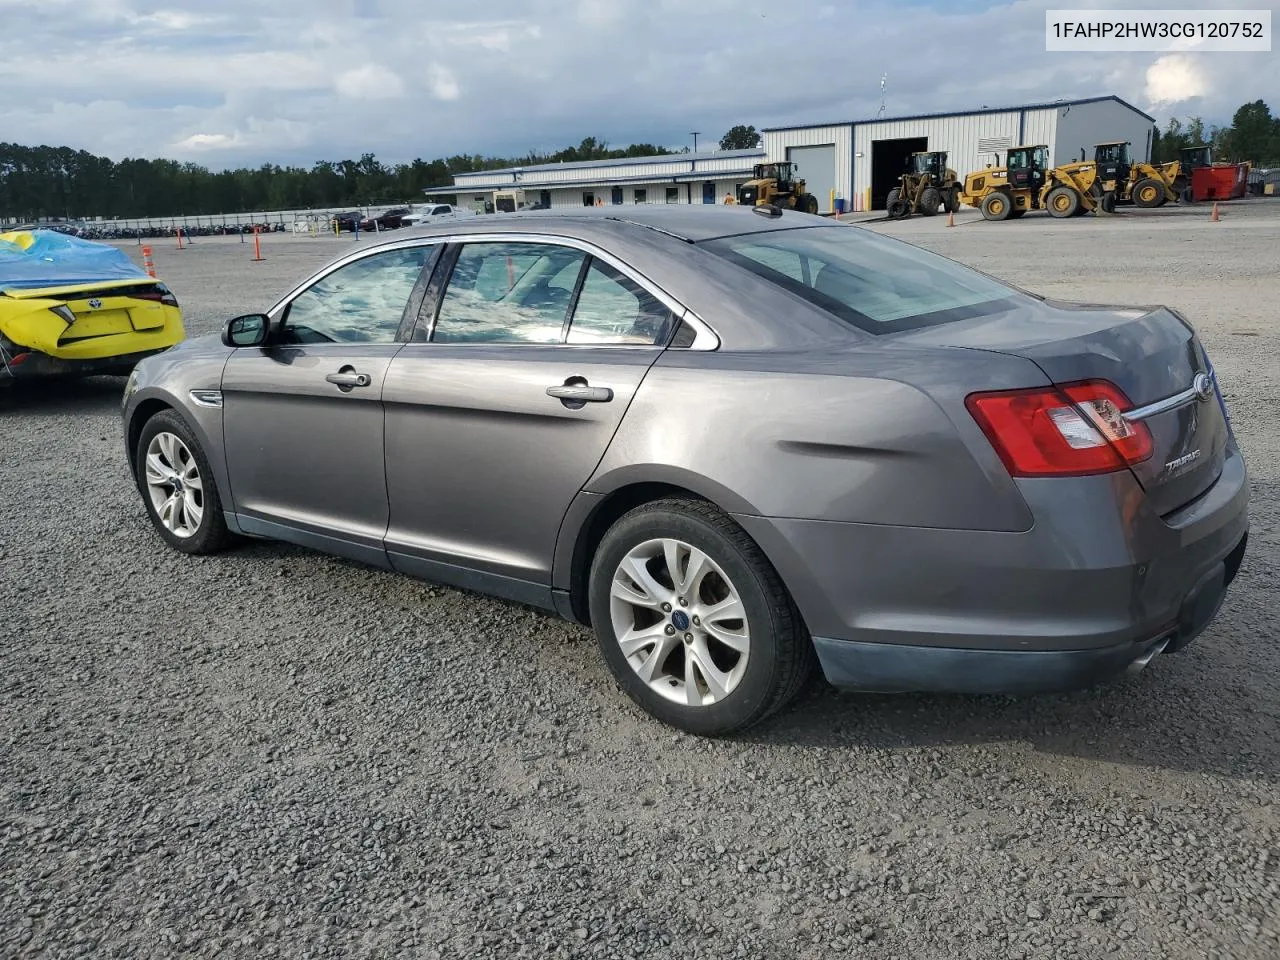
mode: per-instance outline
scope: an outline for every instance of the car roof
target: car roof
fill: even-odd
[[[691,205],[637,204],[638,205],[527,210],[486,215],[411,228],[414,235],[467,232],[518,231],[539,231],[552,229],[572,235],[577,229],[597,233],[602,226],[614,225],[622,229],[648,229],[693,243],[722,237],[777,230],[838,225],[834,220],[784,209],[776,217],[756,212],[760,208],[723,204],[695,204]]]

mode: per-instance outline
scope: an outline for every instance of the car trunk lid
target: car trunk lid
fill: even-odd
[[[994,314],[926,328],[900,335],[900,341],[983,350],[1021,357],[1034,362],[1055,385],[1088,380],[1107,380],[1121,389],[1134,408],[1125,413],[1145,425],[1151,435],[1152,456],[1129,467],[1157,510],[1163,515],[1196,498],[1215,482],[1221,470],[1230,430],[1207,356],[1193,329],[1167,308],[1120,309],[1045,301],[1022,305]]]

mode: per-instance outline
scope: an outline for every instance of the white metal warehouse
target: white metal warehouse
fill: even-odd
[[[483,203],[496,190],[523,189],[526,203],[538,203],[553,208],[582,206],[643,203],[718,203],[730,192],[736,197],[738,185],[749,179],[754,165],[764,160],[764,149],[675,154],[606,160],[555,163],[455,174],[453,186],[424,190],[427,196],[456,196],[458,204],[465,207]]]
[[[770,128],[763,130],[764,147],[770,161],[793,160],[809,191],[818,197],[821,212],[831,212],[832,197],[845,199],[846,210],[880,210],[911,154],[920,151],[948,151],[948,164],[961,178],[994,162],[997,151],[1002,156],[1010,146],[1046,144],[1054,165],[1080,158],[1082,148],[1091,159],[1095,143],[1120,140],[1130,141],[1134,159],[1149,160],[1155,119],[1114,95],[948,113],[928,114],[839,123]]]
[[[606,160],[544,164],[454,175],[454,184],[425,190],[428,197],[456,196],[459,205],[482,207],[495,190],[523,189],[526,202],[555,208],[642,203],[719,203],[750,177],[755,163],[794,160],[808,191],[818,197],[820,213],[830,213],[837,198],[844,201],[845,210],[880,210],[912,152],[947,150],[948,164],[960,178],[995,162],[1010,146],[1046,144],[1055,165],[1079,158],[1083,149],[1090,158],[1094,143],[1119,140],[1130,141],[1134,159],[1149,160],[1155,119],[1115,95],[967,111],[764,129],[761,149],[701,152]]]

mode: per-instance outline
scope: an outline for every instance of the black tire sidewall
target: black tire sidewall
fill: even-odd
[[[749,725],[764,715],[775,698],[782,679],[779,667],[780,643],[796,643],[794,623],[789,606],[771,603],[769,597],[779,591],[773,571],[760,569],[723,532],[694,513],[670,506],[648,509],[642,508],[625,516],[608,531],[597,550],[590,573],[589,594],[591,621],[604,658],[613,676],[636,703],[663,722],[695,734],[711,735],[731,732]],[[653,692],[636,674],[623,655],[614,634],[610,613],[610,587],[616,568],[626,553],[642,542],[663,537],[682,540],[707,553],[727,575],[746,608],[751,639],[747,668],[738,686],[722,702],[703,707],[690,707],[674,703]]]
[[[220,500],[207,456],[189,425],[172,409],[157,414],[147,421],[140,432],[135,454],[136,468],[136,485],[143,500],[144,509],[156,530],[169,546],[181,552],[196,554],[215,550],[225,541],[227,533]],[[166,528],[152,505],[145,477],[145,461],[147,449],[153,438],[161,432],[168,432],[180,437],[196,461],[201,477],[204,508],[200,526],[195,534],[186,538],[178,537]]]
[[[1007,219],[1009,212],[1012,208],[1012,200],[998,191],[990,194],[982,201],[980,209],[986,219],[994,221],[999,221]],[[999,216],[988,212],[990,204],[993,200],[999,200],[1003,202],[1005,206],[1005,212]]]

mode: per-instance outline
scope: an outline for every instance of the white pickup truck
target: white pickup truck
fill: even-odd
[[[440,203],[413,206],[410,213],[401,218],[402,226],[409,226],[420,225],[445,220],[476,216],[475,210],[456,207],[450,204]]]

